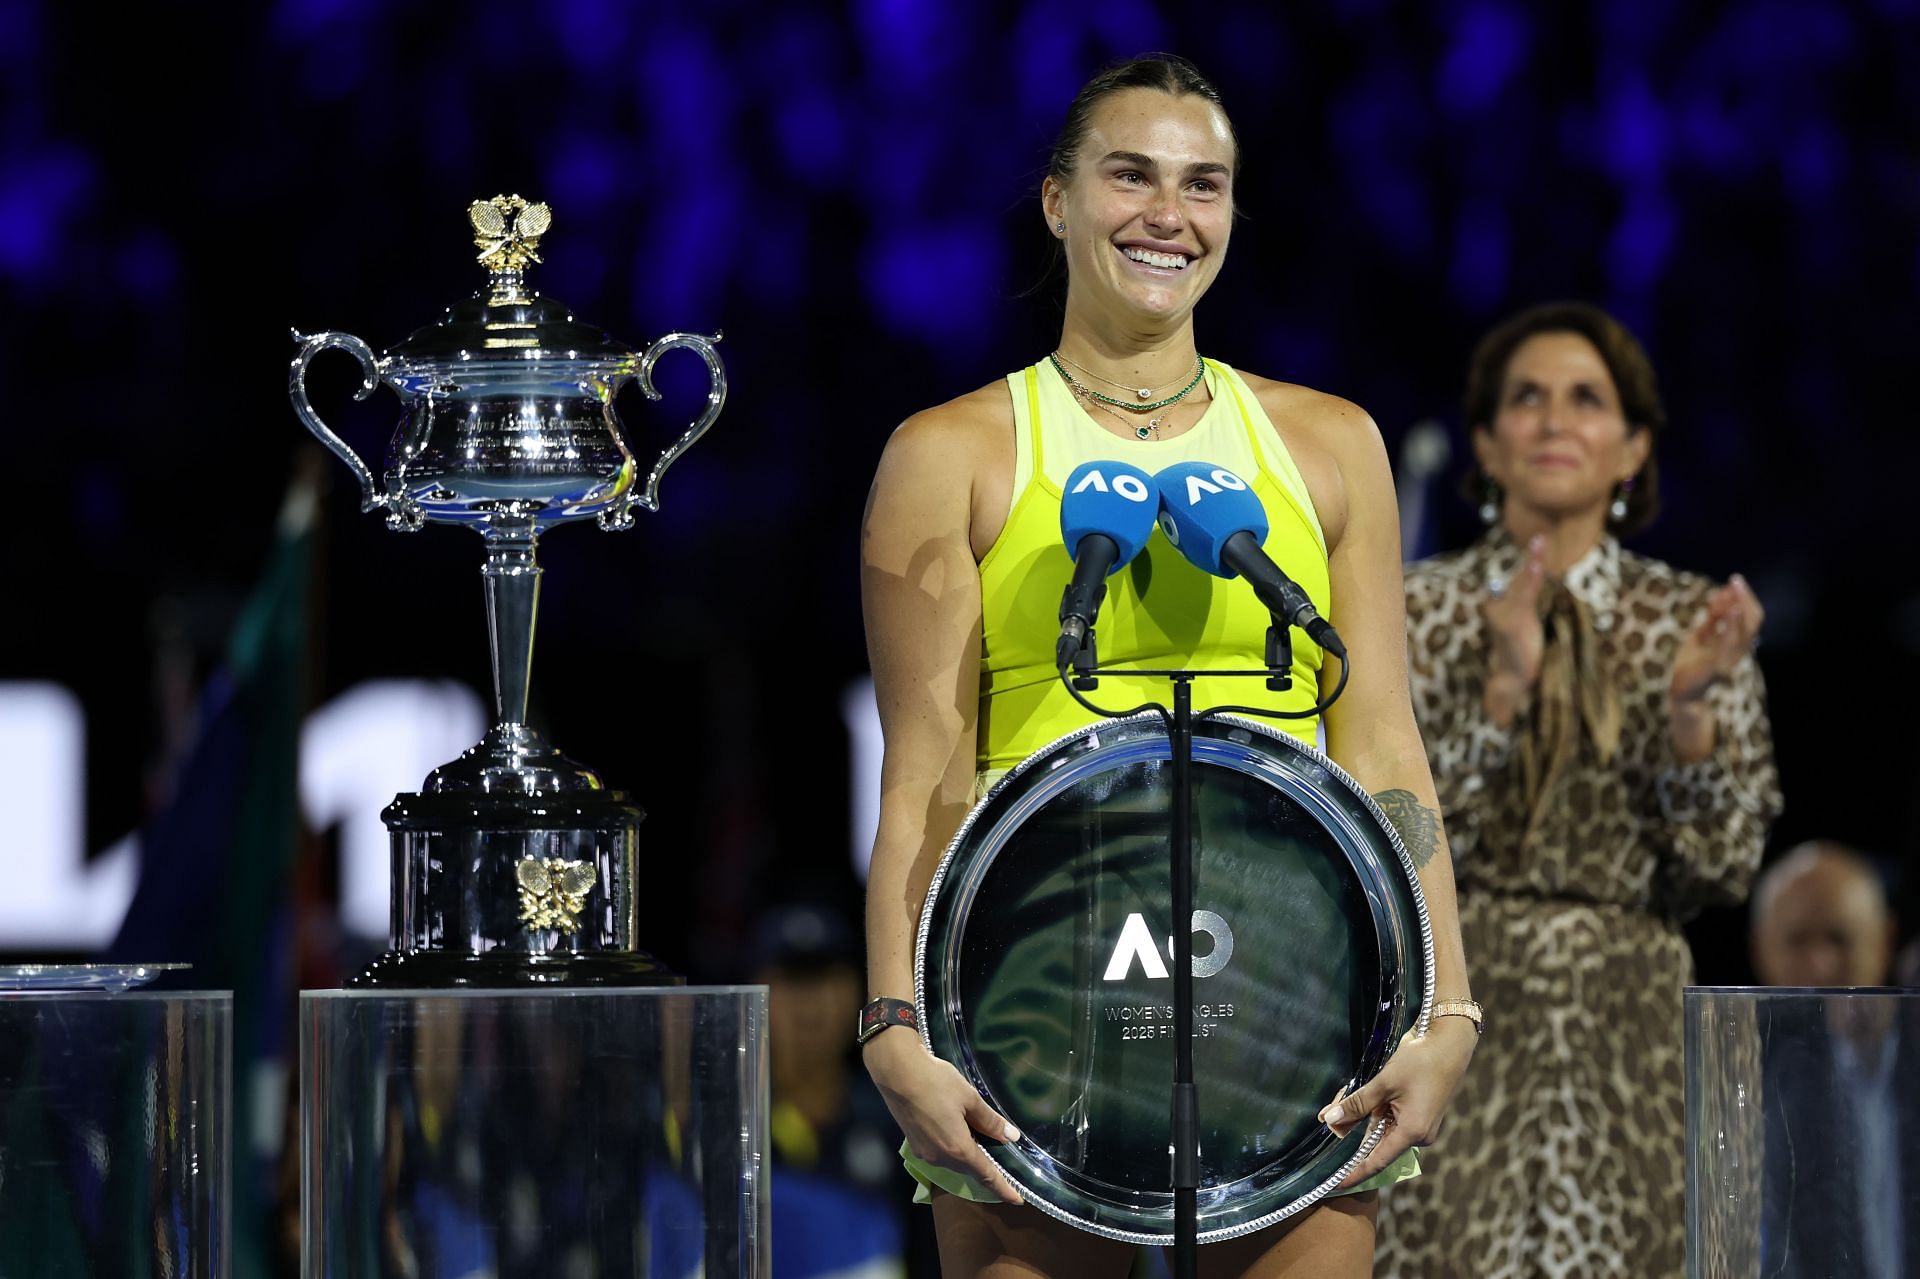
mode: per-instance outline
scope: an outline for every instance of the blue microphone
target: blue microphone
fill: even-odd
[[[1263,505],[1244,480],[1227,468],[1192,460],[1170,466],[1153,477],[1161,499],[1160,526],[1170,542],[1194,565],[1217,577],[1243,577],[1274,616],[1305,631],[1323,649],[1345,659],[1345,646],[1331,624],[1322,618],[1306,593],[1271,560],[1262,547],[1270,526]]]
[[[1092,461],[1075,468],[1066,482],[1060,510],[1061,533],[1066,549],[1075,562],[1073,575],[1063,594],[1060,609],[1061,634],[1056,647],[1056,668],[1063,671],[1079,652],[1088,629],[1093,625],[1106,591],[1106,578],[1131,561],[1145,545],[1154,527],[1159,498],[1150,475],[1136,467],[1116,461]]]

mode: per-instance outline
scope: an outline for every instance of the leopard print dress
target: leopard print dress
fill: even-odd
[[[1499,530],[1467,550],[1409,566],[1407,577],[1409,656],[1414,703],[1441,800],[1458,886],[1460,922],[1474,993],[1487,1009],[1487,1030],[1419,1178],[1384,1194],[1376,1274],[1389,1279],[1528,1279],[1548,1277],[1663,1279],[1684,1273],[1682,991],[1693,970],[1679,922],[1703,906],[1743,900],[1780,801],[1760,673],[1750,656],[1709,692],[1719,723],[1715,755],[1687,766],[1673,760],[1664,697],[1676,649],[1702,612],[1713,583],[1603,542],[1567,573],[1564,586],[1590,609],[1601,662],[1619,694],[1623,731],[1610,765],[1583,733],[1577,757],[1546,796],[1531,836],[1514,731],[1495,729],[1481,708],[1489,656],[1481,603],[1518,569],[1522,550]]]

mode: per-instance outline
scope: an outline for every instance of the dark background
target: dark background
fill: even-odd
[[[0,0],[0,449],[9,483],[0,678],[54,679],[78,692],[89,716],[89,839],[96,850],[142,821],[165,736],[153,671],[157,632],[184,629],[208,663],[267,554],[275,512],[305,435],[285,399],[289,330],[347,329],[383,350],[481,283],[463,212],[470,199],[508,191],[551,202],[555,216],[533,283],[629,341],[720,327],[734,392],[717,427],[665,480],[662,512],[617,537],[580,525],[546,538],[535,719],[650,808],[645,932],[676,967],[720,978],[755,909],[781,896],[822,895],[858,909],[847,861],[846,747],[837,702],[865,666],[855,571],[856,524],[879,447],[901,417],[1038,359],[1060,321],[1035,194],[1047,145],[1076,86],[1105,61],[1157,48],[1189,55],[1222,87],[1246,156],[1232,259],[1199,318],[1201,349],[1239,366],[1346,395],[1370,410],[1395,448],[1416,421],[1444,419],[1464,459],[1456,404],[1468,349],[1506,311],[1551,297],[1586,297],[1612,308],[1644,339],[1661,374],[1673,428],[1662,445],[1667,515],[1635,548],[1717,576],[1744,570],[1769,608],[1763,663],[1788,806],[1773,848],[1818,834],[1856,842],[1897,868],[1916,839],[1911,789],[1920,595],[1911,557],[1920,217],[1920,4],[1901,2],[1274,4],[708,3],[666,6],[576,0],[539,6],[324,0],[117,9]],[[386,674],[487,681],[475,537],[441,527],[403,538],[356,511],[348,473],[329,459],[316,696]],[[388,391],[354,404],[352,361],[330,354],[310,379],[320,410],[377,466],[398,408]],[[649,458],[696,412],[699,361],[676,354],[661,367],[667,402],[620,401],[639,453]],[[1745,978],[1739,914],[1696,926],[1704,980]],[[1463,544],[1476,528],[1446,479],[1428,549]]]

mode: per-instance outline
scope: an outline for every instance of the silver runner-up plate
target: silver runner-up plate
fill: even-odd
[[[122,993],[148,984],[166,971],[187,969],[190,964],[172,962],[168,963],[83,963],[61,964],[36,963],[0,965],[0,992],[15,991],[56,992],[60,991]]]
[[[1021,1130],[1019,1143],[986,1145],[987,1154],[1036,1208],[1102,1237],[1166,1245],[1173,1234],[1169,1121],[1174,1049],[1169,872],[1170,744],[1159,715],[1149,714],[1098,724],[1065,737],[1018,764],[968,815],[935,873],[919,927],[915,986],[924,1041]],[[1329,1194],[1379,1139],[1377,1128],[1335,1137],[1316,1116],[1335,1095],[1370,1080],[1402,1037],[1423,1022],[1432,998],[1432,941],[1424,900],[1403,844],[1372,798],[1328,757],[1291,736],[1247,719],[1220,717],[1195,723],[1193,749],[1195,1075],[1200,1121],[1199,1241],[1208,1243],[1250,1233],[1289,1217]]]

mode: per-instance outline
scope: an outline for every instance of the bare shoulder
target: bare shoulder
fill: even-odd
[[[936,406],[912,414],[895,429],[885,446],[868,500],[868,523],[903,520],[912,525],[964,526],[977,558],[998,534],[1012,482],[1015,460],[1012,404],[1004,382],[995,382]]]
[[[964,456],[990,456],[996,449],[1011,452],[1013,415],[1010,399],[1003,382],[996,382],[910,415],[896,428],[886,447],[889,453],[904,449],[916,455],[940,455],[950,461]]]
[[[1361,407],[1346,399],[1302,385],[1278,381],[1243,372],[1241,376],[1252,391],[1302,474],[1330,548],[1342,542],[1355,495],[1368,493],[1384,479],[1390,494],[1391,480],[1385,447],[1376,423]]]
[[[1358,405],[1342,397],[1297,384],[1278,381],[1241,371],[1241,376],[1255,394],[1270,419],[1285,436],[1296,431],[1305,441],[1340,456],[1351,452],[1359,457],[1383,450],[1380,432],[1372,417]]]

